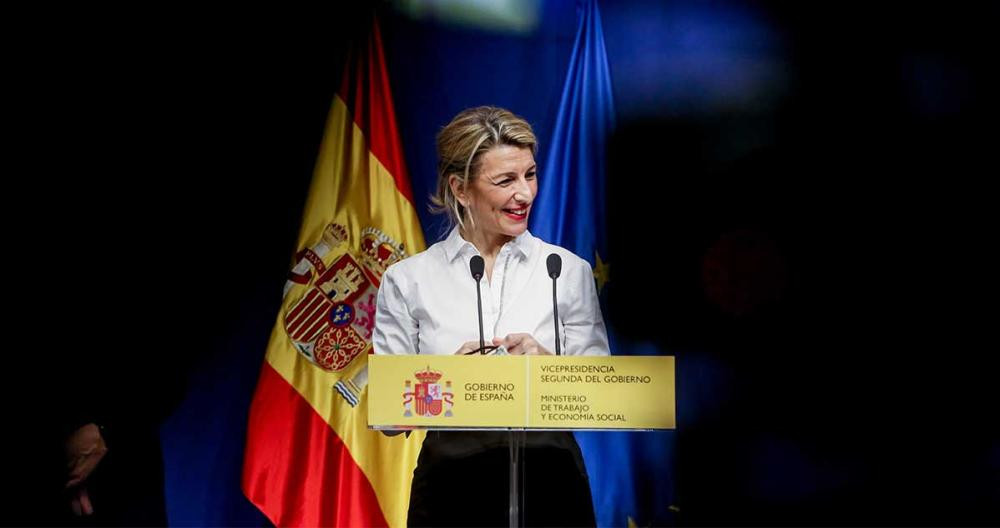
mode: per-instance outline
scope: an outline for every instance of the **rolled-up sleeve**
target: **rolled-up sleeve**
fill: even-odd
[[[375,324],[372,339],[375,354],[413,354],[418,353],[418,323],[411,315],[406,303],[405,284],[401,283],[398,266],[391,266],[383,275],[377,298]]]
[[[609,355],[610,351],[606,330],[598,299],[594,278],[590,265],[584,260],[577,257],[575,259],[574,273],[568,277],[571,284],[567,292],[570,303],[566,315],[562,316],[566,355]]]

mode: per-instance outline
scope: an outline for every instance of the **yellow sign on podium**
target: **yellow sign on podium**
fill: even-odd
[[[432,429],[567,429],[582,430],[635,429],[646,430],[675,428],[674,358],[670,356],[489,356],[373,355],[369,357],[368,410],[369,427],[377,429],[421,428]]]

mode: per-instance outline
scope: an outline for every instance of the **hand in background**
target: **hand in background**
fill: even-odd
[[[94,511],[86,485],[88,478],[108,451],[106,444],[97,425],[92,422],[79,428],[70,435],[66,443],[66,456],[68,472],[68,479],[64,487],[71,490],[71,505],[75,515],[91,515]]]

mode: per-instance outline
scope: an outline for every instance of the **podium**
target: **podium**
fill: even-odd
[[[640,431],[675,429],[676,420],[674,357],[670,356],[449,356],[427,355],[371,355],[368,368],[368,427],[379,430],[500,430],[510,432],[510,526],[518,526],[520,494],[518,483],[525,431],[629,430]]]

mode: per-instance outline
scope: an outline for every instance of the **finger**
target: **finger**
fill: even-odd
[[[517,341],[519,343],[525,344],[525,342],[534,342],[534,339],[532,335],[528,333],[517,333],[512,335]]]
[[[524,345],[525,353],[534,356],[539,356],[552,355],[543,346],[538,344],[533,338],[530,345]]]
[[[85,458],[82,464],[74,469],[79,469],[73,473],[79,476],[83,479],[86,479],[93,471],[97,466],[103,456],[103,452],[98,452]]]
[[[542,354],[542,348],[532,335],[528,334],[521,334],[521,338],[520,347],[525,355],[538,355]]]
[[[71,487],[86,479],[94,470],[103,457],[107,450],[101,449],[88,456],[83,457],[79,457],[74,461],[69,473],[69,480],[66,487]]]
[[[79,490],[79,499],[83,515],[89,515],[93,514],[94,510],[86,487],[80,487]]]
[[[514,355],[521,355],[525,354],[526,348],[523,344],[523,340],[510,345],[508,345],[507,348],[508,353]]]
[[[461,346],[455,353],[455,355],[462,355],[470,353],[474,351],[479,348],[479,342],[470,342],[463,343]]]
[[[526,337],[530,337],[530,334],[522,333],[515,333],[506,335],[503,341],[504,345],[509,348],[518,346],[522,344]]]
[[[524,333],[514,333],[506,336],[505,341],[505,345],[509,353],[514,354],[525,354],[529,347],[527,345],[533,342],[530,334]]]
[[[71,461],[68,477],[68,480],[66,484],[66,488],[72,487],[80,483],[85,478],[84,471],[84,462],[81,457]]]

